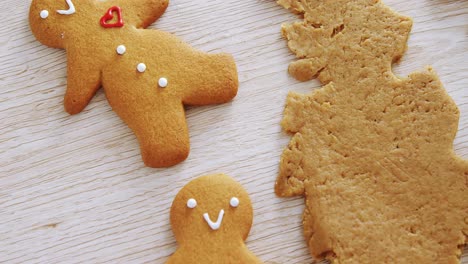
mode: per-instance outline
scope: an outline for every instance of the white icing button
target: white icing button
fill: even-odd
[[[168,83],[168,80],[165,78],[160,78],[158,82],[159,87],[163,88],[167,87]]]
[[[139,63],[137,66],[137,70],[141,73],[145,72],[147,67],[146,66],[144,63]]]
[[[45,19],[49,16],[49,12],[46,10],[42,10],[40,13],[40,17],[43,19]]]
[[[238,207],[239,205],[239,199],[236,197],[232,197],[230,201],[230,205],[233,207]]]
[[[126,50],[126,47],[123,45],[119,45],[116,50],[116,52],[120,55],[121,55],[125,54]]]
[[[196,207],[197,205],[197,203],[195,199],[191,198],[187,201],[187,207],[192,209]]]

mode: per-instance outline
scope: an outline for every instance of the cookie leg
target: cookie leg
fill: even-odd
[[[140,144],[141,152],[144,163],[148,166],[157,168],[164,167],[169,167],[181,162],[187,158],[189,151],[189,139],[188,128],[186,123],[184,107],[180,100],[167,94],[154,92],[154,89],[146,89],[142,86],[140,86],[131,84],[132,89],[127,89],[109,85],[105,88],[108,100],[113,109],[119,116],[134,132]]]
[[[157,168],[173,166],[185,160],[188,156],[190,148],[189,143],[189,136],[183,107],[181,103],[177,106],[166,104],[146,111],[146,115],[143,117],[132,116],[126,121],[134,131],[139,141],[141,150],[142,158],[144,162],[147,166]]]
[[[179,119],[175,120],[172,120],[161,127],[152,127],[146,131],[136,133],[140,143],[142,158],[146,166],[156,168],[169,167],[177,164],[185,160],[188,156],[190,150],[188,130],[185,121],[186,120]],[[156,126],[160,126],[159,122],[155,122]]]

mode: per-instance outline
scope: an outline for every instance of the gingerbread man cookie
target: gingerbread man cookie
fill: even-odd
[[[171,207],[170,221],[175,237],[179,244],[179,248],[168,260],[168,264],[190,263],[195,264],[219,264],[226,263],[253,264],[262,262],[248,250],[244,243],[250,230],[253,219],[253,212],[250,198],[242,186],[231,178],[221,174],[200,177],[188,183],[177,195]]]
[[[282,124],[285,130],[295,134],[282,156],[279,176],[276,183],[276,193],[280,196],[305,196],[306,206],[303,219],[305,237],[313,257],[330,259],[334,263],[457,263],[468,232],[468,162],[456,156],[452,148],[458,125],[459,111],[432,69],[411,74],[405,78],[394,76],[391,65],[404,54],[412,22],[410,18],[399,15],[377,0],[343,0],[329,1],[307,0],[279,0],[281,5],[303,15],[305,21],[283,26],[283,32],[290,48],[300,59],[290,65],[289,72],[299,80],[307,80],[317,77],[325,86],[309,95],[291,93],[288,98]]]
[[[168,6],[168,0],[32,0],[29,18],[32,31],[40,42],[50,47],[66,49],[68,62],[68,83],[64,102],[66,111],[74,115],[84,109],[101,85],[104,89],[108,100],[113,109],[134,132],[139,141],[143,159],[146,165],[152,167],[165,167],[174,165],[187,158],[189,151],[189,138],[184,109],[184,105],[203,105],[224,103],[230,101],[237,93],[238,86],[237,69],[232,56],[224,54],[210,55],[197,51],[171,34],[157,30],[143,30],[162,15]]]

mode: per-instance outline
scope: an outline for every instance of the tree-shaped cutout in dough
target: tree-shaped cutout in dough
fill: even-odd
[[[349,1],[279,0],[282,6],[304,16],[304,21],[283,26],[283,34],[288,41],[289,48],[301,59],[290,65],[289,72],[299,80],[319,79],[325,86],[309,95],[289,94],[282,123],[283,128],[294,135],[281,160],[280,171],[275,187],[277,195],[285,197],[301,195],[305,197],[306,205],[303,222],[306,240],[313,257],[330,259],[334,263],[457,263],[468,232],[468,163],[453,153],[453,141],[457,131],[459,112],[455,104],[447,94],[437,76],[430,68],[423,72],[413,73],[406,78],[399,78],[392,73],[391,65],[403,55],[412,24],[411,19],[395,13],[380,1],[362,0]]]

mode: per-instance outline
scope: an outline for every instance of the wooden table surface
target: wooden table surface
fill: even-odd
[[[83,113],[71,117],[64,112],[62,103],[66,84],[66,59],[64,51],[49,48],[36,41],[29,30],[28,19],[29,0],[1,0],[0,9],[0,121],[0,263],[164,263],[177,247],[169,225],[169,208],[175,195],[189,180],[201,175],[217,172],[229,174],[243,184],[251,195],[255,215],[254,224],[247,242],[248,247],[266,263],[314,263],[307,250],[302,234],[301,217],[304,201],[300,198],[284,199],[275,197],[273,188],[278,169],[280,154],[291,138],[279,126],[287,93],[291,90],[307,93],[321,86],[317,81],[299,83],[287,74],[287,64],[294,59],[280,33],[281,23],[297,20],[296,16],[269,0],[173,0],[164,16],[152,26],[175,34],[198,49],[208,52],[228,52],[234,55],[239,68],[240,90],[234,102],[223,105],[191,108],[187,111],[192,150],[187,161],[168,169],[153,169],[143,166],[136,138],[111,109],[101,89]],[[461,110],[460,128],[454,144],[456,153],[468,159],[468,0],[386,0],[387,4],[401,13],[415,18],[408,53],[394,70],[401,76],[420,70],[426,65],[432,65]],[[468,264],[468,253],[466,249],[461,263]]]

